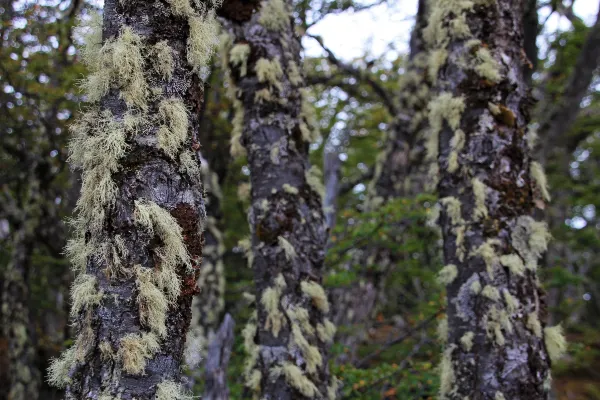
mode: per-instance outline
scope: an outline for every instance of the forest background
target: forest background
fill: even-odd
[[[360,3],[351,1],[301,1],[295,2],[295,15],[304,47],[304,69],[321,136],[310,144],[311,163],[324,170],[317,183],[322,185],[326,215],[331,229],[327,251],[325,285],[330,293],[353,284],[366,286],[366,295],[339,316],[338,336],[332,348],[331,369],[343,384],[341,399],[402,399],[435,398],[439,386],[437,369],[442,348],[436,340],[436,321],[444,319],[444,287],[435,279],[441,267],[441,238],[430,217],[437,204],[433,193],[419,186],[377,208],[365,205],[381,170],[376,166],[389,145],[390,131],[399,106],[397,99],[406,88],[410,33],[417,16],[417,1]],[[34,368],[41,380],[40,399],[58,399],[62,394],[44,381],[49,361],[72,343],[69,292],[74,277],[63,251],[69,232],[68,224],[79,189],[79,175],[68,168],[69,126],[77,116],[83,98],[77,84],[86,72],[77,49],[82,33],[75,29],[78,19],[89,19],[103,8],[98,2],[72,1],[2,1],[0,8],[2,44],[0,55],[0,261],[3,328],[11,323],[10,303],[28,309],[34,329]],[[526,26],[530,47],[526,49],[532,64],[530,81],[536,102],[533,127],[540,130],[536,151],[547,172],[552,201],[544,211],[554,239],[542,262],[541,279],[548,294],[549,320],[564,326],[569,344],[567,355],[553,368],[555,399],[600,399],[600,373],[594,368],[600,361],[600,277],[598,201],[600,158],[600,116],[596,54],[585,67],[594,71],[587,83],[575,85],[582,48],[600,49],[598,5],[594,0],[531,2]],[[242,330],[252,311],[246,293],[252,292],[252,274],[244,257],[244,243],[249,233],[247,218],[250,173],[244,157],[231,157],[232,105],[223,88],[223,69],[218,55],[213,58],[205,89],[206,106],[201,115],[206,166],[204,179],[209,201],[210,229],[216,250],[206,262],[211,266],[204,277],[212,301],[199,306],[210,323],[198,356],[205,360],[210,335],[228,312],[236,323],[234,344],[228,370],[231,399],[243,398],[242,372],[244,356]],[[0,388],[8,387],[9,337],[0,332]],[[187,373],[196,394],[203,393],[202,362]],[[12,276],[9,267],[15,254],[26,257],[28,268],[21,277]],[[358,252],[367,252],[395,260],[394,265],[385,265],[377,255],[355,266]],[[561,117],[562,105],[581,97],[572,119]],[[24,287],[24,298],[10,299],[15,279]],[[560,138],[552,137],[548,124],[561,123]]]

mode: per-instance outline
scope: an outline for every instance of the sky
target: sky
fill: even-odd
[[[390,43],[400,52],[405,52],[408,48],[408,43],[417,8],[417,0],[398,0],[389,2],[393,5],[381,5],[368,10],[355,13],[349,12],[337,15],[330,15],[308,30],[309,34],[322,36],[325,44],[341,59],[348,60],[367,54],[378,56],[386,52]],[[594,23],[598,10],[599,0],[575,0],[574,12],[589,25]],[[546,23],[546,32],[554,32],[557,28],[566,29],[571,25],[565,18],[560,18],[555,13]],[[307,56],[317,56],[322,54],[320,47],[313,39],[305,38],[303,42]],[[539,11],[540,21],[545,20],[549,13],[549,7],[544,7]],[[539,44],[543,49],[543,43]]]

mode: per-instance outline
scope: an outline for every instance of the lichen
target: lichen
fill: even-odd
[[[258,81],[262,83],[267,83],[270,87],[274,87],[281,91],[282,89],[282,84],[280,80],[283,75],[283,71],[280,63],[278,59],[274,59],[270,60],[265,58],[261,58],[256,61],[255,67],[255,71]]]
[[[452,196],[448,196],[440,199],[440,203],[445,206],[445,210],[450,219],[451,223],[454,225],[460,225],[464,224],[464,220],[462,216],[461,208],[461,204],[460,200]]]
[[[481,293],[484,296],[493,301],[498,301],[500,298],[500,294],[497,288],[494,287],[490,285],[486,285],[483,289]]]
[[[488,240],[482,244],[475,250],[471,251],[470,256],[478,256],[482,258],[486,266],[487,271],[490,278],[493,279],[494,277],[494,269],[496,266],[498,259],[494,247],[500,244],[499,240],[493,238]]]
[[[288,384],[299,391],[303,395],[309,398],[319,397],[321,396],[318,389],[310,379],[304,375],[303,371],[298,367],[290,362],[286,361],[281,367],[274,367],[270,372],[270,378],[274,380],[279,376],[283,374]]]
[[[475,207],[473,211],[475,219],[487,218],[488,214],[488,210],[485,203],[486,197],[486,186],[482,181],[477,178],[472,178],[471,182],[472,186],[473,193],[475,201]]]
[[[290,13],[287,9],[284,0],[269,0],[261,2],[261,9],[259,19],[259,24],[272,31],[282,31],[288,27],[290,23]]]
[[[229,60],[234,67],[239,67],[239,71],[240,77],[246,76],[247,72],[247,60],[251,50],[249,45],[245,43],[238,43],[233,46],[229,52]]]
[[[292,261],[296,259],[297,258],[297,254],[294,248],[290,242],[282,236],[278,236],[278,243],[281,248],[282,248],[285,255],[287,261]]]
[[[505,300],[507,306],[506,307],[507,311],[511,314],[515,313],[518,310],[519,304],[518,300],[507,290],[504,290],[503,292]]]
[[[329,303],[325,292],[322,286],[315,282],[311,281],[301,281],[301,288],[302,292],[311,298],[314,304],[318,309],[324,313],[329,313]]]
[[[466,332],[461,338],[460,341],[462,346],[465,351],[469,352],[471,349],[473,345],[474,332],[468,331],[470,332]]]
[[[163,40],[155,44],[152,49],[153,61],[153,65],[156,72],[160,74],[163,79],[167,80],[171,80],[173,74],[174,68],[174,64],[173,51],[169,45],[167,40]]]
[[[313,165],[307,172],[306,170],[305,177],[306,181],[310,188],[322,198],[324,197],[325,193],[325,188],[322,179],[322,172],[317,166]]]
[[[553,363],[556,363],[565,353],[567,349],[567,342],[561,325],[556,325],[556,326],[544,328],[544,334],[546,349],[550,358]]]
[[[508,255],[504,255],[500,257],[500,263],[511,271],[512,274],[519,276],[523,276],[525,272],[525,265],[522,260],[518,255],[514,254],[510,254]]]
[[[74,345],[62,352],[59,358],[55,358],[50,361],[50,365],[48,369],[48,380],[52,387],[64,388],[71,383],[71,379],[69,375],[70,370],[78,360],[77,357],[76,345]]]
[[[282,186],[284,192],[289,193],[287,194],[297,195],[299,192],[298,188],[286,183],[285,182]]]
[[[152,333],[144,333],[142,334],[130,333],[120,339],[118,354],[119,359],[122,361],[124,371],[129,374],[138,375],[143,374],[146,366],[146,361],[154,356],[154,355],[160,348],[156,335]]]
[[[550,201],[551,197],[549,192],[547,178],[544,172],[544,170],[540,163],[536,162],[537,161],[532,161],[530,165],[530,173],[532,178],[536,184],[536,185],[543,197],[546,201]]]
[[[188,20],[190,31],[188,42],[188,46],[187,59],[189,63],[195,71],[199,71],[202,67],[207,67],[216,45],[218,41],[218,35],[220,27],[219,23],[215,20],[215,12],[212,10],[202,17],[197,15],[191,16]]]
[[[526,324],[527,328],[531,330],[535,335],[536,336],[540,338],[542,337],[542,327],[540,321],[536,312],[532,312],[527,315],[527,320]]]
[[[439,368],[440,372],[440,398],[445,398],[445,396],[453,392],[453,387],[455,383],[455,376],[454,369],[452,365],[452,354],[455,349],[455,345],[450,345],[444,352],[442,358]]]
[[[71,317],[76,317],[80,311],[88,309],[90,307],[100,304],[103,298],[103,292],[96,289],[97,281],[95,276],[87,274],[81,274],[75,278],[71,291],[72,302],[71,313]]]
[[[306,363],[306,369],[308,373],[313,374],[317,372],[317,368],[322,366],[323,360],[318,347],[311,345],[304,336],[298,324],[292,324],[292,335],[290,345],[290,347],[298,347]]]
[[[448,321],[446,316],[442,317],[444,318],[439,319],[437,326],[437,332],[436,330],[438,340],[442,343],[446,343],[448,339]]]
[[[281,329],[286,323],[284,316],[280,309],[280,300],[283,289],[287,286],[284,278],[282,274],[279,274],[276,278],[273,286],[265,289],[261,297],[261,303],[265,308],[267,315],[265,325],[265,329],[270,329],[274,336],[277,337]]]
[[[484,47],[480,47],[476,53],[476,57],[478,62],[475,67],[475,71],[483,78],[488,79],[489,81],[497,83],[501,81],[502,77],[499,64],[493,57],[491,53],[488,48]]]
[[[455,264],[449,264],[442,268],[442,270],[438,273],[438,277],[437,279],[440,284],[444,285],[448,285],[453,282],[456,278],[458,274],[458,270]]]
[[[158,115],[162,125],[159,128],[157,134],[159,148],[163,150],[169,157],[174,158],[187,138],[188,134],[188,112],[182,100],[177,98],[164,99],[159,105],[158,111]]]
[[[164,293],[158,288],[154,282],[153,271],[138,265],[134,267],[134,274],[136,277],[136,285],[138,292],[137,300],[140,314],[140,321],[142,325],[148,327],[160,337],[164,337],[167,333],[165,321],[169,303]]]
[[[322,341],[327,343],[333,341],[334,335],[335,337],[336,327],[329,319],[325,318],[322,323],[324,324],[318,323],[316,327],[317,333],[319,337]]]
[[[451,151],[448,157],[448,172],[453,173],[457,171],[459,167],[458,156],[464,147],[466,139],[464,132],[460,129],[457,129],[454,134],[450,142]]]
[[[195,397],[188,393],[184,386],[180,383],[177,383],[171,380],[165,380],[157,385],[156,396],[155,400],[191,400]]]

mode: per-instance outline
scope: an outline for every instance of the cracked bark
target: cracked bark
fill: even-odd
[[[448,326],[447,343],[442,370],[442,398],[454,400],[464,399],[487,400],[502,398],[517,400],[548,398],[549,366],[550,362],[544,341],[545,309],[543,290],[539,286],[535,270],[538,254],[532,254],[530,249],[535,203],[544,202],[530,169],[532,161],[526,135],[531,99],[523,77],[522,28],[524,1],[498,0],[448,11],[452,2],[443,0],[437,3],[442,15],[439,21],[431,20],[432,31],[440,26],[452,26],[453,18],[466,17],[469,33],[458,38],[448,29],[445,36],[436,36],[439,49],[447,50],[447,61],[441,66],[435,88],[440,97],[450,94],[454,100],[462,99],[464,110],[459,112],[459,118],[451,118],[453,106],[447,101],[442,112],[448,112],[436,139],[440,154],[433,154],[439,162],[439,177],[438,190],[443,203],[440,221],[444,242],[444,260],[446,265],[455,267],[456,277],[447,278],[447,310]],[[507,255],[517,256],[523,264],[529,259],[526,269],[510,268],[499,259]],[[482,45],[488,49],[494,60],[487,63],[488,70],[478,69],[484,62],[478,57]],[[457,151],[457,168],[452,172],[449,161],[453,151]],[[483,194],[478,196],[473,178],[483,185]],[[462,132],[464,145],[455,139]],[[538,232],[543,241],[547,240],[545,233]],[[499,72],[496,78],[489,69]],[[437,118],[433,111],[429,118]]]
[[[308,163],[308,143],[304,141],[300,125],[304,123],[301,113],[301,89],[305,83],[296,80],[290,72],[292,64],[300,68],[300,43],[294,32],[290,4],[271,0],[272,4],[245,3],[245,8],[234,1],[226,2],[220,12],[225,19],[225,26],[235,45],[248,44],[249,50],[245,76],[240,66],[229,63],[234,95],[243,111],[243,117],[241,141],[247,152],[251,184],[251,204],[249,215],[257,312],[256,333],[251,335],[258,354],[254,367],[260,374],[260,381],[254,389],[257,397],[274,400],[314,398],[326,398],[329,379],[327,360],[327,344],[315,335],[315,327],[324,321],[326,311],[302,291],[302,285],[321,282],[327,232],[319,195],[307,181]],[[301,308],[308,312],[311,333],[301,328],[310,346],[317,350],[322,360],[311,373],[307,355],[296,345],[292,327],[298,328],[298,323],[291,314]],[[278,16],[279,29],[266,28],[260,22],[264,9],[279,2],[285,9],[289,16]],[[310,381],[316,390],[303,391],[280,372],[280,368],[285,365],[298,367],[302,376]],[[262,81],[257,73],[259,60],[278,61],[283,72],[273,81]],[[267,290],[275,287],[278,275],[285,281],[275,308],[270,314],[262,300]],[[267,100],[258,98],[255,93],[268,89],[272,97]],[[271,322],[281,324],[281,331],[274,333],[272,324],[267,323],[267,316],[275,317]],[[290,243],[295,255],[281,246],[282,239]],[[252,13],[248,7],[255,7],[258,12]],[[283,185],[290,185],[287,191]]]
[[[182,146],[172,158],[159,149],[157,142],[158,123],[151,122],[141,132],[127,137],[128,151],[119,161],[119,170],[111,175],[117,189],[114,206],[108,208],[99,233],[85,232],[86,240],[109,240],[119,234],[123,241],[122,249],[118,249],[121,266],[116,269],[102,258],[91,256],[87,259],[85,273],[96,278],[98,292],[103,294],[100,304],[83,309],[76,318],[79,335],[77,348],[83,355],[83,361],[75,361],[69,370],[66,399],[86,399],[104,396],[143,400],[155,398],[159,384],[168,381],[178,384],[186,334],[190,322],[192,297],[195,293],[203,242],[201,227],[205,218],[205,209],[200,180],[179,164],[179,156],[197,142],[198,128],[197,116],[202,103],[202,85],[186,59],[190,30],[185,16],[176,16],[166,4],[158,2],[106,0],[104,8],[102,35],[103,43],[118,37],[125,26],[141,37],[142,45],[151,45],[166,39],[173,55],[173,73],[169,80],[165,79],[149,66],[149,53],[144,53],[144,77],[151,87],[159,88],[147,102],[148,114],[140,114],[149,121],[155,121],[148,116],[157,115],[159,103],[163,100],[175,97],[180,99],[189,111],[187,135]],[[118,355],[123,337],[127,335],[149,332],[140,317],[141,309],[153,304],[139,304],[134,265],[138,265],[145,271],[161,270],[162,239],[155,233],[135,223],[135,201],[151,201],[170,214],[180,227],[185,247],[191,259],[191,268],[180,264],[176,269],[180,294],[176,301],[169,305],[166,315],[166,335],[159,341],[160,349],[148,357],[142,374],[127,373],[123,368],[123,360]],[[122,120],[130,108],[123,99],[121,90],[113,87],[100,99],[99,110],[109,110],[117,122]],[[193,162],[199,167],[199,159]]]

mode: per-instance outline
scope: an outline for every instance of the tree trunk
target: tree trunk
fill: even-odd
[[[205,388],[203,398],[205,400],[229,400],[229,392],[226,381],[227,373],[227,369],[234,341],[234,329],[235,323],[230,315],[226,314],[220,327],[210,344],[207,355],[205,378]]]
[[[28,227],[32,226],[29,221],[23,223],[13,234],[11,259],[5,272],[3,285],[2,298],[3,335],[8,341],[9,388],[7,388],[8,400],[34,400],[38,398],[40,382],[40,376],[36,362],[36,349],[33,336],[34,332],[29,309],[29,276],[31,272],[31,256],[34,248],[33,233]]]
[[[203,99],[202,85],[198,75],[206,67],[218,29],[210,3],[182,1],[154,2],[106,0],[102,28],[94,20],[86,35],[86,46],[82,53],[91,73],[83,85],[91,105],[74,128],[75,137],[71,146],[71,161],[82,170],[82,186],[75,223],[75,236],[66,248],[78,274],[72,290],[72,311],[78,333],[75,344],[50,366],[50,379],[56,386],[66,386],[66,399],[186,399],[179,380],[186,333],[190,322],[192,297],[196,292],[202,253],[205,210],[201,184],[199,161],[195,153],[198,148],[198,115]]]
[[[257,398],[274,400],[332,398],[336,388],[328,385],[330,379],[327,362],[327,350],[335,328],[327,318],[329,305],[321,284],[324,254],[327,232],[319,192],[323,192],[320,178],[308,164],[308,145],[314,138],[310,105],[303,88],[303,78],[300,72],[300,43],[294,32],[291,15],[291,5],[280,0],[260,3],[225,2],[221,12],[226,19],[226,29],[234,40],[226,46],[224,65],[229,65],[231,78],[230,89],[235,109],[233,151],[240,153],[239,140],[247,152],[252,189],[249,216],[251,231],[251,265],[254,271],[257,309],[256,318],[244,329],[245,341],[249,355],[245,370],[246,384]]]
[[[440,281],[447,285],[447,330],[440,335],[447,341],[441,368],[441,398],[454,400],[471,399],[547,399],[550,385],[550,357],[557,358],[566,346],[559,327],[545,328],[545,312],[544,295],[536,275],[538,259],[546,250],[549,235],[545,224],[534,220],[531,216],[536,206],[543,208],[548,196],[542,167],[531,160],[527,129],[531,101],[523,77],[522,22],[524,1],[501,0],[471,3],[439,0],[432,10],[425,37],[432,47],[429,68],[436,72],[435,96],[429,104],[430,135],[428,145],[428,157],[439,162],[438,187],[442,209],[440,220],[444,241],[444,260],[446,265],[440,273]]]

